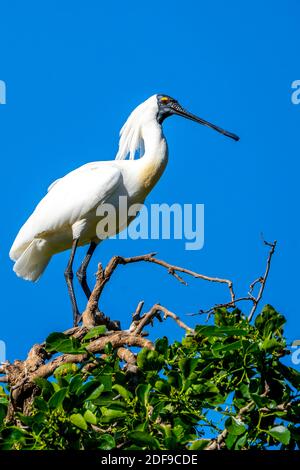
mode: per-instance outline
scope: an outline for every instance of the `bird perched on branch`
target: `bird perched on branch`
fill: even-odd
[[[120,132],[119,149],[115,159],[111,161],[99,161],[86,164],[57,180],[49,187],[46,195],[40,202],[20,230],[11,248],[9,255],[15,263],[13,269],[18,276],[31,281],[37,281],[44,271],[53,255],[71,248],[70,257],[65,272],[65,276],[72,305],[74,324],[78,323],[80,317],[73,286],[73,262],[77,247],[89,244],[88,251],[77,273],[77,277],[87,297],[90,298],[90,291],[86,279],[86,270],[93,254],[100,241],[121,231],[131,222],[132,217],[120,215],[120,196],[127,197],[129,207],[133,204],[142,204],[148,194],[160,178],[166,166],[168,158],[167,143],[162,130],[162,123],[168,116],[179,115],[211,128],[236,141],[240,139],[234,134],[226,131],[188,112],[174,99],[167,95],[158,94],[151,97],[137,107],[130,115]],[[107,233],[99,234],[96,229],[99,219],[96,212],[98,207],[108,203],[116,209],[117,221]],[[140,151],[140,159],[133,158]]]

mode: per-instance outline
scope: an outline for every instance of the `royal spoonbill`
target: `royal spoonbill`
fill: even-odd
[[[54,254],[71,249],[69,260],[64,274],[72,306],[74,325],[78,323],[80,317],[73,286],[73,262],[77,247],[89,244],[88,251],[77,273],[77,277],[87,297],[91,297],[86,278],[86,270],[97,245],[105,237],[114,235],[126,227],[131,221],[133,217],[120,218],[119,197],[124,195],[128,200],[127,206],[134,204],[142,204],[148,194],[160,178],[166,166],[168,158],[167,143],[162,130],[162,123],[168,116],[179,115],[211,128],[236,141],[240,139],[236,135],[188,112],[174,99],[168,95],[156,94],[138,106],[130,115],[120,132],[119,148],[115,160],[109,161],[99,161],[85,164],[52,183],[46,195],[39,203],[32,214],[21,228],[11,248],[9,255],[15,263],[13,269],[18,276],[31,281],[37,281],[42,274]],[[96,213],[98,206],[105,203],[111,204],[116,208],[117,222],[111,232],[100,235],[96,230],[99,219]],[[140,158],[134,158],[138,150]]]

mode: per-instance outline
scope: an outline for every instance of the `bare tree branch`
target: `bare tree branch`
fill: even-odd
[[[257,308],[258,304],[262,298],[266,283],[269,273],[270,270],[272,257],[275,251],[276,245],[277,245],[277,241],[276,240],[272,243],[271,243],[264,241],[264,244],[270,247],[270,250],[268,255],[266,267],[265,272],[260,281],[260,288],[258,294],[256,298],[253,302],[254,303],[250,313],[248,317],[248,319],[249,323],[252,319]]]
[[[174,276],[182,283],[187,284],[182,278],[178,279],[178,272],[191,276],[195,278],[205,280],[210,282],[217,283],[227,284],[230,292],[231,300],[234,300],[235,296],[233,288],[233,284],[231,280],[224,279],[216,277],[207,276],[179,266],[173,265],[165,261],[155,258],[153,253],[149,254],[132,257],[126,258],[120,258],[119,264],[127,264],[139,262],[143,261],[153,263],[158,265],[167,269],[168,273]],[[177,274],[177,276],[174,275]]]
[[[161,305],[160,304],[156,304],[157,309],[163,312],[164,314],[164,319],[168,318],[168,317],[173,319],[177,323],[179,327],[183,328],[187,332],[193,334],[194,332],[194,330],[185,324],[179,317],[179,316],[167,309]]]
[[[261,276],[256,279],[250,284],[249,289],[247,296],[243,296],[224,303],[216,304],[212,307],[206,310],[201,309],[196,313],[186,314],[189,316],[194,316],[203,314],[207,314],[207,320],[218,308],[235,308],[237,303],[242,302],[249,302],[249,301],[253,304],[248,318],[249,323],[252,319],[259,303],[262,298],[268,276],[270,270],[272,257],[275,251],[277,242],[276,240],[272,243],[265,241],[264,242],[265,245],[270,247],[267,259],[265,272],[263,276]],[[256,297],[252,294],[254,289],[257,284],[260,284],[260,288]]]
[[[165,269],[180,282],[186,285],[186,281],[178,274],[178,272],[200,279],[216,283],[226,284],[228,287],[232,304],[234,304],[235,299],[235,295],[232,281],[230,280],[205,275],[174,265],[162,260],[155,258],[155,253],[148,254],[131,257],[114,256],[109,262],[104,271],[101,264],[98,265],[98,270],[96,276],[96,283],[89,300],[86,308],[82,316],[83,327],[91,328],[97,324],[105,324],[110,329],[116,330],[120,329],[118,322],[112,322],[109,318],[104,316],[104,314],[99,312],[99,300],[105,286],[118,266],[141,262],[147,262],[159,265]],[[141,310],[142,306],[139,307]]]

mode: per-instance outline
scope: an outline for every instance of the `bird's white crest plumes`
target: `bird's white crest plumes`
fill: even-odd
[[[142,156],[144,152],[144,142],[142,132],[143,125],[148,121],[155,119],[158,111],[157,99],[157,95],[153,95],[134,109],[123,126],[120,132],[119,148],[116,156],[116,160],[125,160],[129,154],[129,159],[133,160],[137,152]]]

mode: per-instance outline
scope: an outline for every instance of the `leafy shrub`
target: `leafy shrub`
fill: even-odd
[[[83,364],[65,364],[57,368],[53,376],[48,379],[40,378],[35,380],[40,392],[34,399],[29,414],[17,413],[14,421],[7,422],[5,418],[10,397],[2,387],[0,394],[0,449],[112,449],[116,447],[123,449],[182,449],[225,448],[234,450],[243,449],[265,449],[272,448],[291,449],[300,448],[300,429],[299,423],[300,402],[297,392],[300,387],[300,373],[282,363],[282,358],[289,353],[283,333],[284,317],[267,304],[251,325],[240,310],[229,311],[217,308],[214,315],[214,325],[197,325],[194,334],[188,334],[181,340],[169,345],[166,337],[156,340],[155,350],[143,349],[137,355],[137,373],[126,371],[115,350],[108,343],[104,356],[90,354]],[[89,339],[104,332],[99,326],[97,331],[93,330],[81,342],[69,339],[64,342],[61,334],[51,334],[47,340],[47,349],[64,353],[83,351]]]

